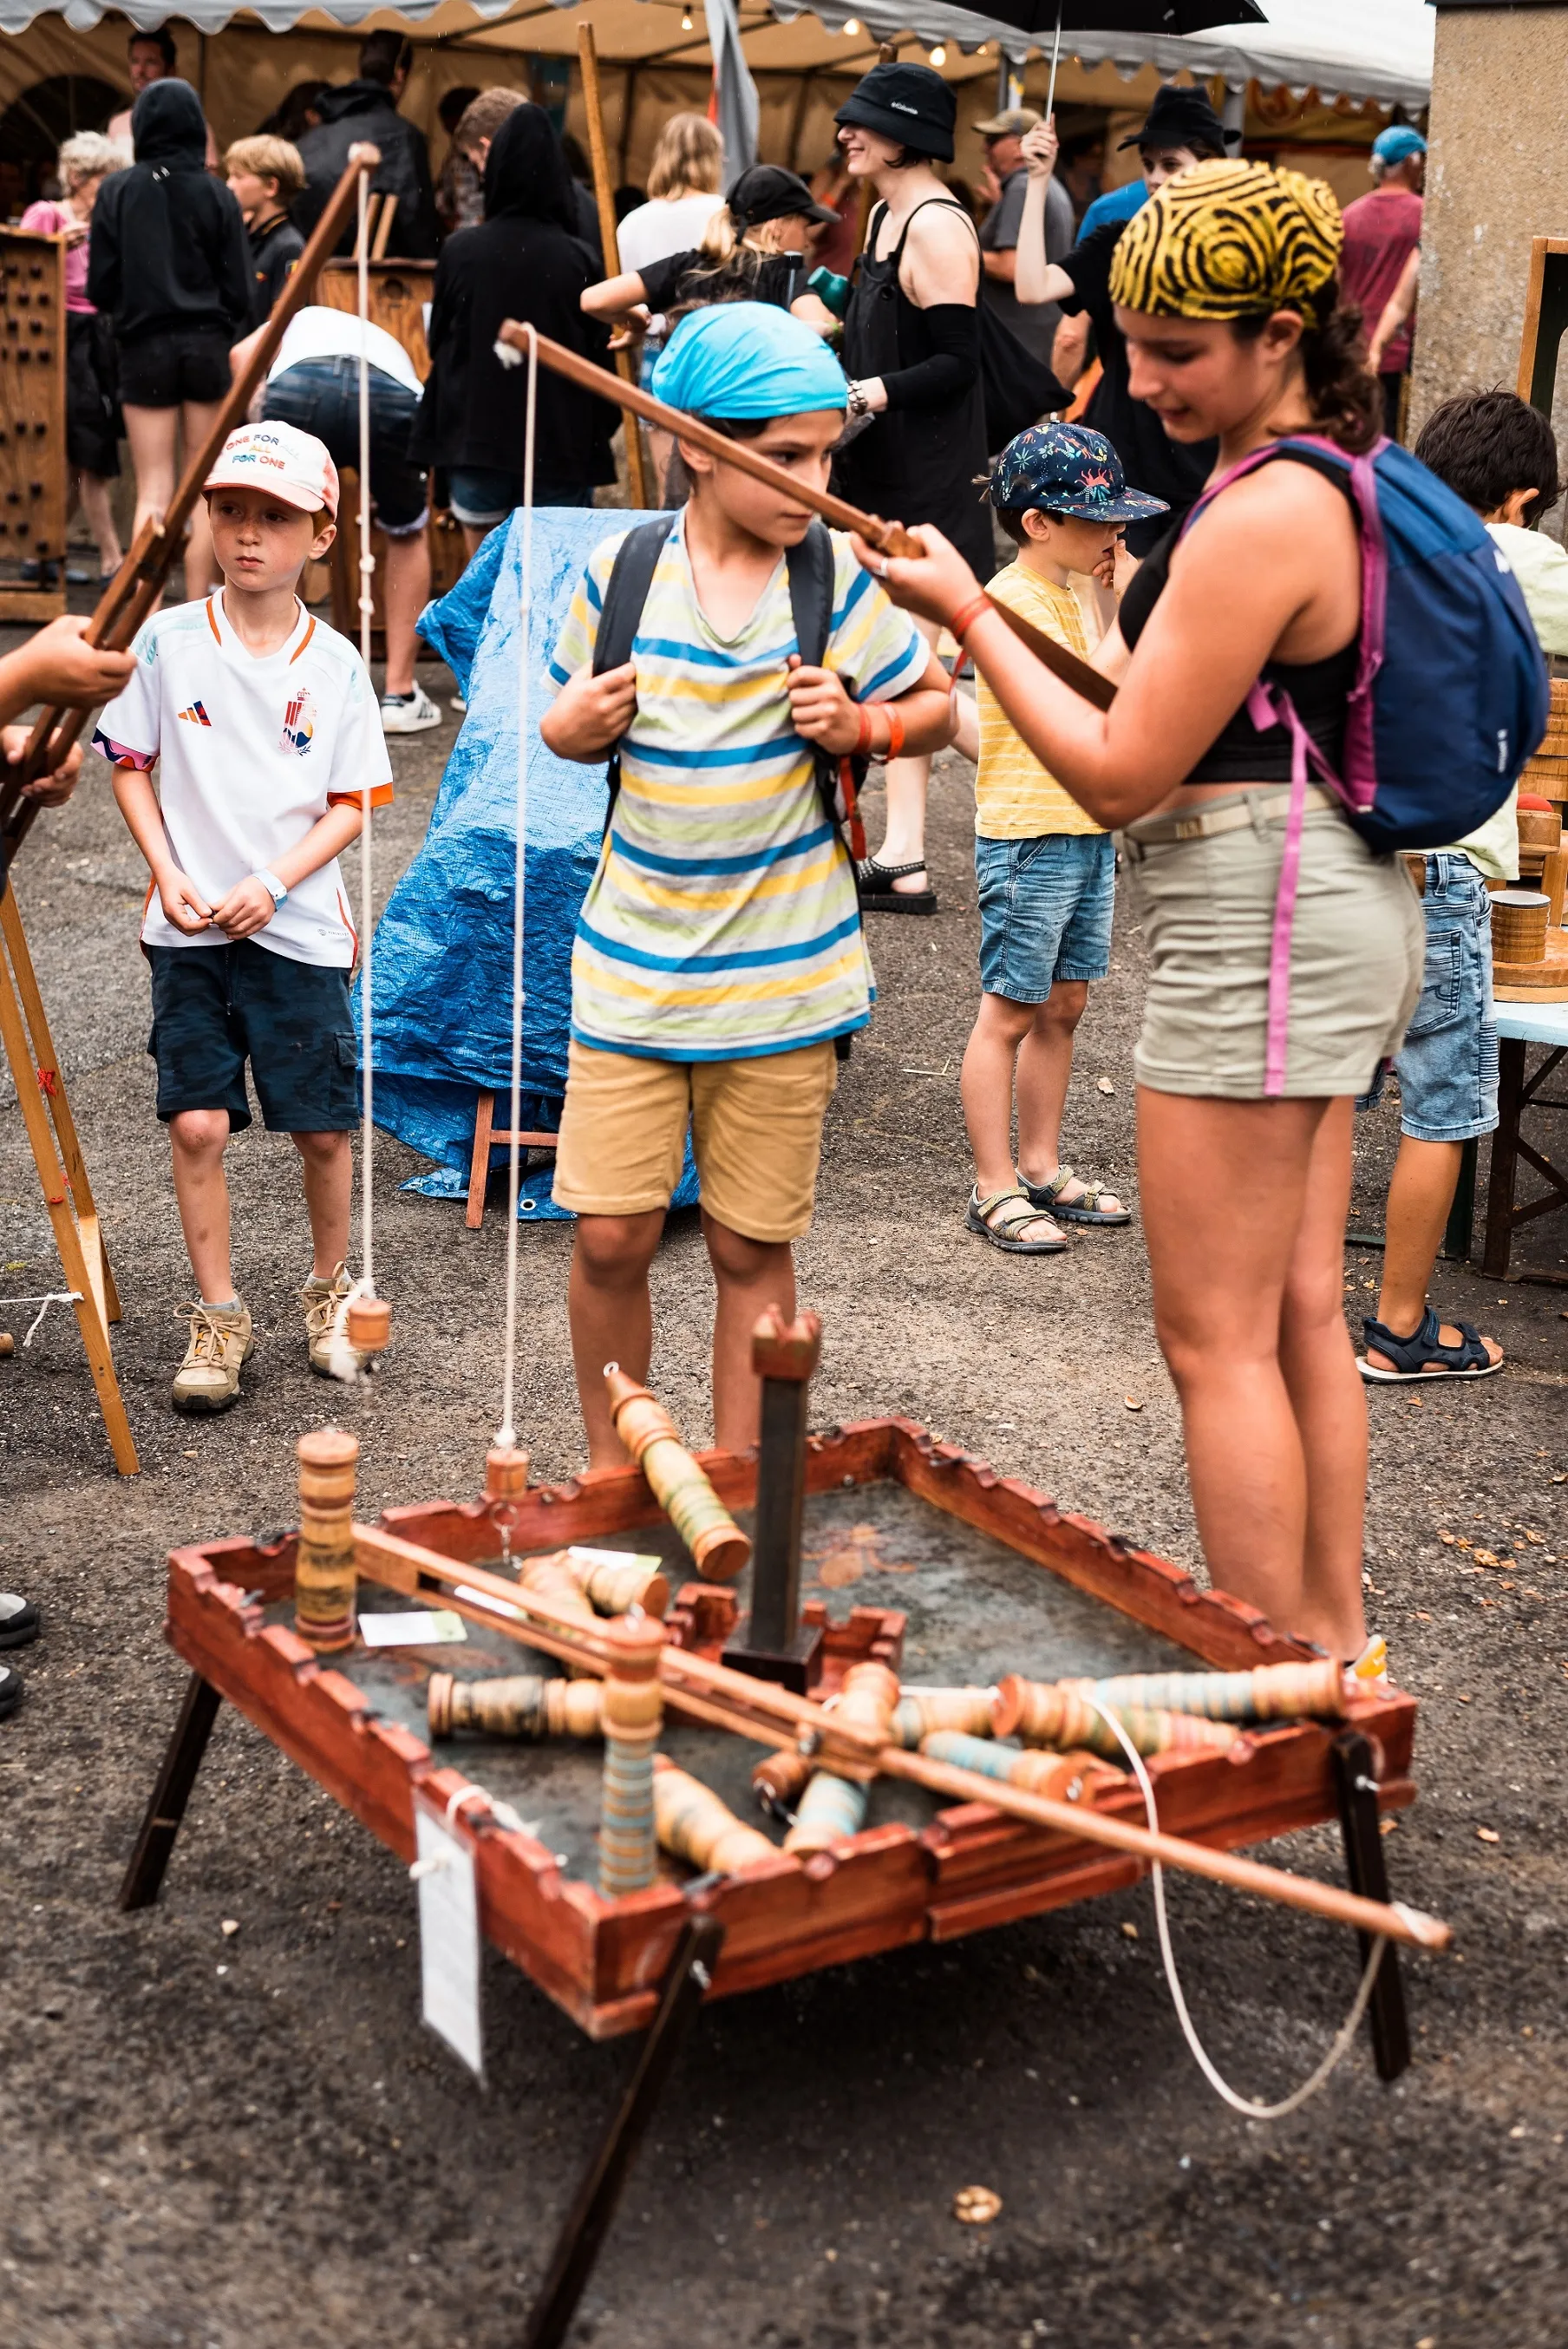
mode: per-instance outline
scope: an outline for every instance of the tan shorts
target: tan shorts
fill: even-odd
[[[779,1054],[709,1062],[665,1061],[585,1047],[573,1040],[569,1047],[568,1083],[560,1132],[553,1198],[581,1215],[627,1216],[665,1208],[679,1180],[688,1120],[704,1207],[716,1220],[746,1237],[766,1243],[792,1242],[810,1227],[824,1116],[836,1082],[836,1056],[831,1040]]]
[[[1150,955],[1150,974],[1133,1071],[1140,1085],[1175,1094],[1250,1100],[1264,1099],[1271,943],[1290,793],[1284,785],[1255,788],[1205,803],[1207,812],[1245,806],[1252,822],[1206,837],[1176,839],[1171,816],[1146,817],[1128,827],[1122,838],[1132,900]],[[1376,855],[1322,792],[1305,818],[1299,882],[1292,932],[1284,1094],[1288,1097],[1359,1096],[1368,1091],[1380,1063],[1398,1050],[1420,992],[1425,950],[1422,910],[1398,858]]]

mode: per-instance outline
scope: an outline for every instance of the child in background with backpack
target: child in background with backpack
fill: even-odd
[[[976,1177],[966,1211],[966,1226],[1006,1253],[1059,1254],[1068,1245],[1057,1219],[1091,1226],[1126,1226],[1130,1215],[1119,1198],[1059,1163],[1060,1137],[1077,1026],[1087,1006],[1088,985],[1109,970],[1115,874],[1113,839],[1066,792],[1015,730],[983,676],[977,676],[978,732],[975,860],[981,924],[982,1003],[962,1066],[962,1096]],[[1122,524],[1168,511],[1163,501],[1127,488],[1118,454],[1105,436],[1083,427],[1053,423],[1031,428],[1008,442],[991,481],[989,499],[1018,557],[991,581],[988,593],[1086,660],[1089,650],[1070,576],[1094,576],[1114,553]],[[1011,1153],[1015,1084],[1017,1097],[1017,1161]]]
[[[1493,1006],[1489,880],[1511,881],[1518,871],[1517,787],[1487,822],[1451,848],[1426,854],[1422,881],[1428,953],[1423,992],[1393,1068],[1400,1089],[1400,1144],[1387,1199],[1382,1280],[1376,1315],[1365,1318],[1361,1375],[1371,1383],[1487,1376],[1502,1366],[1502,1348],[1467,1322],[1442,1323],[1426,1300],[1457,1185],[1466,1141],[1495,1131],[1498,1123],[1498,1046]],[[1537,527],[1561,496],[1558,451],[1550,422],[1517,395],[1501,389],[1451,398],[1433,412],[1417,443],[1414,454],[1480,515],[1516,576],[1544,652],[1568,656],[1568,553]],[[1365,1104],[1380,1097],[1380,1080]]]
[[[622,540],[594,549],[550,667],[562,690],[539,730],[556,755],[592,763],[618,750],[622,781],[574,941],[568,1087],[560,1131],[554,1198],[577,1213],[569,1316],[591,1466],[624,1461],[604,1400],[604,1362],[645,1378],[653,1344],[648,1276],[691,1126],[717,1299],[713,1356],[715,1441],[736,1451],[756,1441],[759,1392],[750,1366],[750,1331],[768,1304],[794,1314],[792,1242],[808,1229],[837,1045],[870,1019],[870,981],[851,859],[820,788],[817,758],[928,750],[949,740],[947,673],[837,535],[830,537],[831,587],[820,666],[801,663],[788,554],[815,528],[806,509],[683,443],[692,494],[660,548],[627,661],[594,675],[594,648]],[[693,312],[671,337],[653,377],[653,390],[823,491],[847,401],[843,373],[815,331],[776,307],[741,302]]]

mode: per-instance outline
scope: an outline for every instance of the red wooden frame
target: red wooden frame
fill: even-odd
[[[874,1826],[807,1864],[780,1852],[698,1892],[696,1904],[722,1920],[726,1939],[711,1994],[733,1993],[923,1939],[947,1940],[1131,1884],[1142,1863],[1078,1838],[1038,1831],[979,1803],[943,1809],[927,1826]],[[414,1786],[445,1804],[469,1782],[403,1727],[379,1719],[346,1670],[325,1664],[290,1628],[263,1622],[263,1607],[292,1590],[295,1542],[292,1534],[267,1545],[241,1537],[171,1552],[167,1637],[189,1664],[396,1853],[412,1857]],[[810,1439],[808,1490],[892,1481],[1222,1670],[1303,1660],[1311,1652],[1278,1634],[1253,1608],[1198,1587],[1187,1573],[900,1419],[874,1419]],[[462,1815],[477,1836],[481,1927],[486,1936],[596,2039],[645,2027],[692,1901],[675,1882],[608,1902],[532,1836],[506,1828],[477,1800]],[[1338,1816],[1329,1747],[1336,1730],[1311,1722],[1272,1730],[1227,1754],[1172,1754],[1150,1761],[1162,1828],[1226,1849]],[[640,1470],[599,1471],[493,1506],[509,1519],[513,1557],[657,1523],[660,1514]],[[385,1512],[385,1527],[464,1563],[495,1557],[499,1540],[491,1505],[438,1502]],[[1408,1805],[1416,1701],[1400,1692],[1351,1701],[1346,1721],[1375,1741],[1383,1807]],[[731,1506],[755,1498],[756,1459],[710,1451],[702,1464]],[[1132,1784],[1101,1801],[1141,1823],[1142,1800]]]

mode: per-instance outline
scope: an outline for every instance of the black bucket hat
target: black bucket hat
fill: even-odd
[[[1223,156],[1241,143],[1241,133],[1227,129],[1203,89],[1166,84],[1157,90],[1145,120],[1139,129],[1118,143],[1120,150],[1132,147],[1186,148],[1196,153]]]
[[[808,185],[798,174],[781,167],[759,163],[742,171],[728,191],[727,202],[731,214],[747,227],[755,227],[778,218],[800,217],[819,225],[835,224],[840,215],[813,199]]]
[[[935,160],[953,161],[956,101],[953,88],[932,68],[922,65],[890,61],[877,64],[862,78],[833,118],[838,124],[861,126]]]

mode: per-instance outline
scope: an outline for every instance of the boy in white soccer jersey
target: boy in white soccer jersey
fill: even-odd
[[[132,678],[103,712],[96,741],[115,767],[115,796],[152,875],[141,938],[151,969],[158,1116],[170,1126],[176,1197],[199,1297],[188,1311],[191,1339],[171,1393],[177,1410],[210,1413],[232,1405],[253,1343],[252,1317],[233,1288],[223,1153],[230,1135],[252,1123],[244,1078],[247,1059],[267,1129],[289,1133],[300,1154],[314,1249],[313,1274],[301,1291],[311,1367],[325,1375],[333,1315],[346,1291],[352,1177],[350,1133],[358,1120],[356,1051],[347,980],[358,947],[335,859],[360,833],[365,793],[377,806],[392,798],[390,768],[370,680],[354,647],[308,614],[294,592],[306,561],[325,555],[335,534],[338,475],[322,441],[284,422],[266,422],[232,433],[205,488],[222,589],[152,617],[136,639]]]
[[[602,1366],[612,1355],[634,1377],[646,1377],[653,1340],[648,1277],[690,1123],[717,1298],[713,1355],[715,1441],[731,1450],[756,1442],[760,1388],[749,1363],[752,1329],[768,1304],[794,1315],[792,1242],[808,1229],[837,1042],[868,1023],[870,981],[850,857],[818,787],[815,756],[930,750],[949,740],[947,673],[837,533],[822,551],[821,667],[801,665],[785,553],[805,543],[812,519],[805,507],[681,441],[693,492],[659,553],[625,663],[593,675],[594,645],[621,539],[601,542],[570,609],[550,670],[562,689],[540,730],[557,755],[595,763],[619,743],[622,783],[573,948],[571,1044],[553,1196],[578,1215],[568,1309],[592,1465],[624,1460],[605,1402]],[[848,397],[842,371],[813,330],[773,305],[737,302],[700,309],[680,323],[654,371],[655,392],[823,491]]]

